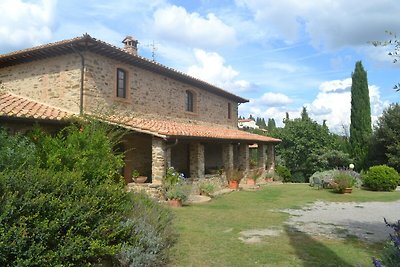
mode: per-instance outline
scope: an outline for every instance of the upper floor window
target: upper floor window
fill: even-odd
[[[228,102],[228,119],[231,119],[232,116],[231,111],[231,104],[232,103]]]
[[[125,70],[118,68],[117,71],[117,97],[124,98],[126,98],[127,80],[127,73]]]
[[[189,112],[194,112],[194,96],[193,92],[192,92],[188,90],[186,92],[186,111]]]

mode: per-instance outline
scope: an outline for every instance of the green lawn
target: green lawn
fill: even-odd
[[[378,255],[381,248],[380,244],[370,245],[355,239],[337,240],[318,238],[302,233],[292,231],[283,224],[287,219],[289,215],[274,210],[285,208],[299,208],[306,204],[319,200],[338,202],[362,201],[392,201],[400,199],[400,192],[374,192],[355,189],[352,194],[341,195],[325,190],[314,189],[304,184],[267,185],[257,192],[235,192],[221,196],[205,204],[188,206],[173,210],[176,215],[175,223],[179,234],[178,243],[173,249],[173,259],[172,266],[296,266],[373,266],[371,261],[372,255]],[[264,229],[271,228],[283,231],[279,236],[264,237],[260,243],[252,244],[246,244],[239,240],[239,232],[252,229]]]

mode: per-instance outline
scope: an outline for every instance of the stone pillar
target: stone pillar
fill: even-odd
[[[262,169],[264,171],[266,168],[266,158],[265,145],[262,143],[258,143],[258,149],[257,158],[258,168]]]
[[[156,137],[153,136],[152,139],[152,183],[155,184],[161,184],[164,177],[165,177],[167,164],[166,147],[166,143],[163,139]]]
[[[167,147],[166,150],[166,167],[167,169],[171,167],[171,151],[172,151],[171,147]]]
[[[275,157],[274,144],[268,144],[267,147],[267,172],[270,173],[274,173],[275,171]]]
[[[247,173],[249,169],[249,145],[246,143],[240,143],[239,150],[239,169]]]
[[[222,151],[222,152],[223,163],[225,171],[230,170],[228,169],[233,169],[233,163],[234,159],[233,152],[233,145],[231,144],[223,144]]]
[[[193,142],[191,143],[190,144],[189,150],[190,164],[190,177],[193,178],[204,178],[205,168],[204,147],[204,145],[198,142]]]

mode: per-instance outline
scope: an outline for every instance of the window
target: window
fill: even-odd
[[[229,101],[228,106],[228,119],[231,119],[231,104]]]
[[[189,112],[194,112],[194,95],[191,91],[187,90],[186,93],[186,111]]]
[[[122,69],[118,68],[117,71],[117,97],[124,98],[126,98],[127,77],[127,72]]]

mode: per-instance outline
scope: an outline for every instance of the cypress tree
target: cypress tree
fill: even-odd
[[[367,74],[362,65],[361,61],[357,61],[355,66],[355,70],[352,74],[351,99],[351,113],[350,136],[350,142],[352,157],[355,159],[356,167],[359,170],[365,167],[372,130],[371,125],[371,113]]]
[[[276,124],[274,119],[273,118],[269,118],[268,121],[268,131],[271,131],[276,128]]]

